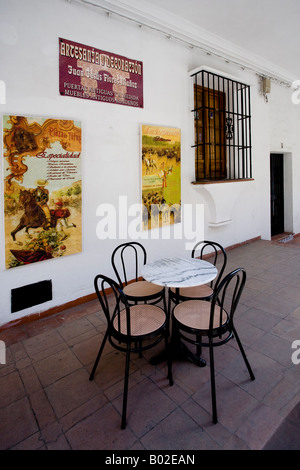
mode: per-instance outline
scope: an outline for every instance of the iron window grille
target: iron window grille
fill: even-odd
[[[195,144],[191,147],[195,148],[195,166],[196,182],[202,182],[216,180],[231,180],[252,179],[251,117],[250,104],[250,86],[240,82],[206,71],[202,70],[191,75],[194,81],[194,118]]]

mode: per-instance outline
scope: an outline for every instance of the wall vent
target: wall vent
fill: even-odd
[[[45,280],[33,284],[27,285],[17,288],[11,290],[11,313],[13,313],[33,306],[41,304],[50,300],[52,300],[52,280]]]

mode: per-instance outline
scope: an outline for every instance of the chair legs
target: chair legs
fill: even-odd
[[[130,342],[127,346],[126,354],[125,369],[124,385],[123,398],[122,412],[121,425],[121,430],[126,428],[127,401],[128,393],[129,373],[130,359]],[[166,329],[165,340],[165,344],[167,356],[168,375],[167,375],[169,382],[170,386],[174,385],[173,384],[172,370],[171,355],[170,347],[168,343],[168,337],[169,335]],[[91,373],[89,379],[90,381],[93,380],[98,364],[100,359],[108,336],[107,330],[103,339],[97,356]]]
[[[218,420],[217,419],[217,414],[216,397],[215,376],[214,363],[214,359],[213,346],[212,339],[209,340],[209,345],[210,365],[211,386],[212,407],[213,422],[216,424]]]
[[[126,427],[126,416],[127,406],[128,386],[129,374],[130,354],[130,344],[128,344],[127,347],[126,355],[125,368],[124,389],[123,396],[122,419],[121,424],[121,429],[125,429]]]
[[[201,343],[202,339],[203,338],[199,335],[196,335],[196,340],[198,344],[197,343],[196,349],[196,354],[200,359],[200,357],[202,353],[202,347],[200,343]]]
[[[167,330],[165,338],[165,345],[167,357],[167,361],[168,373],[167,377],[169,381],[169,385],[171,386],[173,385],[172,366],[172,356],[171,343],[170,345],[168,341],[168,337],[169,335]]]
[[[126,425],[126,413],[127,407],[128,385],[129,374],[130,354],[130,344],[127,345],[125,368],[124,388],[123,397],[122,417],[121,424],[121,429],[125,429]],[[94,376],[96,370],[102,353],[108,336],[108,332],[106,332],[102,342],[97,356],[91,373],[89,379],[90,381],[93,380]]]

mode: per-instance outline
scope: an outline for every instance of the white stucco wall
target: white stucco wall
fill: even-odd
[[[49,309],[92,293],[94,276],[99,272],[112,276],[110,255],[119,240],[100,240],[95,231],[100,218],[96,216],[97,207],[104,203],[114,204],[118,210],[119,196],[127,196],[128,205],[140,202],[140,123],[146,123],[172,126],[181,128],[182,203],[204,204],[205,221],[204,236],[222,243],[225,247],[259,236],[270,239],[269,176],[269,153],[281,148],[281,141],[292,160],[292,215],[288,219],[295,233],[300,233],[299,194],[300,152],[298,138],[299,109],[290,101],[291,90],[278,85],[273,86],[268,104],[260,94],[258,78],[255,74],[186,46],[155,32],[124,20],[117,19],[65,0],[9,0],[0,0],[0,79],[6,84],[6,104],[0,104],[1,114],[28,115],[81,120],[83,134],[82,157],[83,195],[83,246],[82,253],[8,270],[4,269],[4,233],[2,216],[0,238],[1,254],[0,284],[1,288],[0,325],[13,321],[21,317]],[[194,178],[193,121],[191,110],[193,103],[192,82],[187,72],[204,64],[235,76],[251,85],[252,109],[253,182],[218,184],[213,189],[190,185]],[[112,104],[65,97],[59,95],[58,41],[60,37],[142,61],[144,82],[144,109],[138,109]],[[11,314],[11,289],[50,278],[53,284],[53,300],[49,302]],[[164,240],[159,233],[159,239],[144,239],[150,260],[166,255],[185,253],[184,240]],[[228,225],[213,227],[209,225],[223,215],[232,220]],[[1,175],[1,194],[3,194],[3,175]],[[1,197],[1,213],[3,213],[3,202]]]
[[[284,155],[285,201],[285,219],[286,231],[294,232],[299,235],[300,229],[300,146],[299,136],[300,114],[300,107],[299,92],[295,92],[293,88],[286,89],[286,88],[274,85],[271,92],[268,105],[269,115],[269,119],[272,124],[270,127],[270,151],[273,153],[280,153]]]

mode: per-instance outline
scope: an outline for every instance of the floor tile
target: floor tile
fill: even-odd
[[[153,366],[149,360],[161,350],[162,345],[158,345],[155,350],[146,352],[142,358],[131,354],[126,429],[120,430],[125,366],[125,354],[106,344],[93,381],[89,377],[107,325],[97,299],[71,308],[52,316],[0,331],[0,339],[6,343],[6,364],[0,365],[0,449],[23,450],[63,450],[96,449],[109,451],[170,450],[215,450],[300,449],[300,364],[292,363],[292,342],[300,339],[300,237],[287,243],[271,242],[261,240],[229,250],[226,272],[243,265],[247,272],[247,281],[235,318],[237,329],[256,378],[251,380],[235,339],[215,350],[218,424],[212,423],[209,351],[203,347],[202,357],[207,361],[206,367],[200,368],[187,360],[173,360],[173,387],[168,383],[166,361]]]

